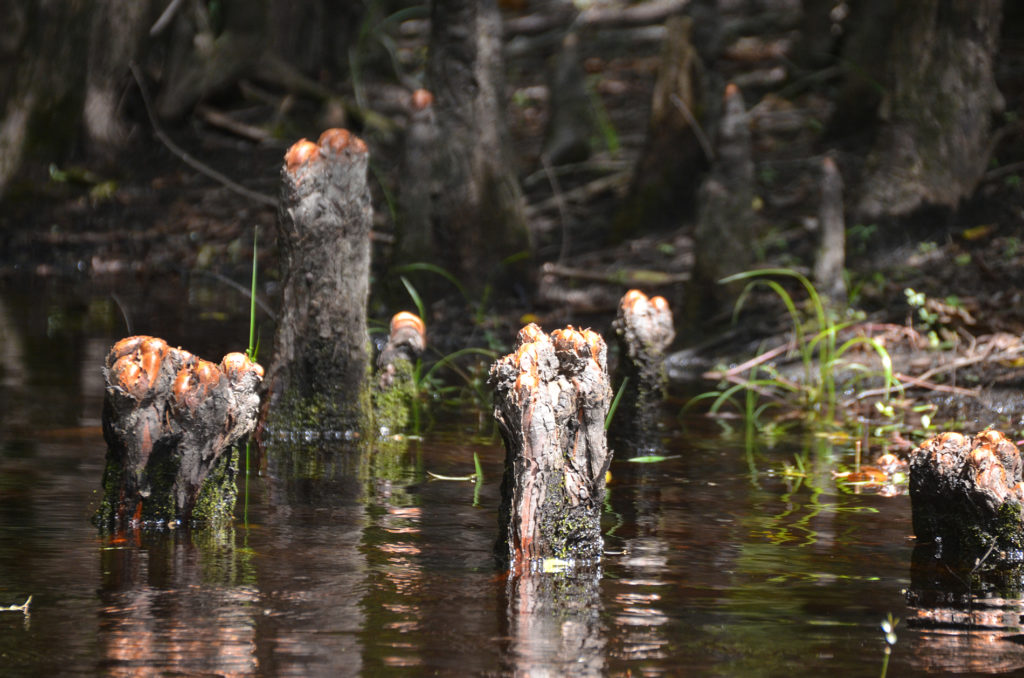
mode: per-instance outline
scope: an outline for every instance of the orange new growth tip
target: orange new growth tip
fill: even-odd
[[[406,327],[414,329],[421,337],[425,335],[425,325],[422,319],[417,315],[406,311],[402,311],[393,316],[390,323],[390,332],[393,334],[398,330]]]
[[[538,348],[536,344],[531,342],[524,344],[517,349],[515,357],[516,364],[519,370],[515,385],[516,390],[527,389],[534,389],[539,383],[539,363]]]
[[[139,347],[140,361],[140,365],[148,379],[148,385],[152,386],[156,381],[164,359],[169,349],[168,345],[162,339],[150,337],[141,342]]]
[[[734,83],[731,82],[726,85],[724,96],[725,100],[736,96],[740,94],[738,86]]]
[[[348,130],[341,128],[333,128],[324,131],[319,137],[318,144],[322,151],[329,150],[335,154],[340,153],[350,146],[353,153],[365,153],[367,150],[365,143],[359,138],[351,134]]]
[[[231,380],[235,380],[240,376],[250,371],[254,372],[261,380],[264,375],[264,371],[261,365],[253,362],[243,353],[237,352],[233,352],[224,356],[221,363],[220,368]]]
[[[193,380],[191,370],[187,367],[180,370],[177,375],[173,387],[173,394],[178,405],[184,405],[188,394],[192,385]]]
[[[217,365],[209,361],[204,360],[200,360],[195,369],[196,376],[200,384],[202,384],[207,392],[218,384],[223,374],[219,369]]]
[[[302,166],[310,161],[319,157],[320,151],[318,145],[311,142],[306,139],[302,139],[291,146],[285,154],[285,161],[288,172],[293,173]]]
[[[551,332],[551,337],[557,351],[568,351],[582,355],[584,345],[587,343],[583,336],[570,325],[564,329],[558,329]]]
[[[137,335],[124,338],[118,341],[111,349],[111,355],[120,357],[134,353],[138,349],[142,342],[153,338],[145,335]]]
[[[433,104],[433,96],[431,92],[426,89],[421,88],[414,91],[411,98],[412,108],[417,111],[421,111]]]
[[[639,304],[645,304],[649,301],[647,297],[641,290],[631,289],[622,297],[621,304],[622,309],[632,311]]]
[[[149,383],[142,368],[135,361],[133,355],[124,355],[116,360],[111,368],[114,383],[138,400],[142,399],[149,387]]]
[[[520,330],[517,336],[517,340],[520,345],[534,342],[540,340],[544,337],[544,332],[536,323],[529,323]]]

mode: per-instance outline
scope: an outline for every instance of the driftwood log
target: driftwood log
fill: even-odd
[[[342,128],[324,131],[316,144],[302,139],[287,151],[282,172],[282,191],[279,216],[279,244],[282,258],[283,304],[275,339],[274,357],[268,373],[269,403],[268,423],[272,429],[352,430],[367,427],[370,408],[367,375],[369,355],[366,309],[369,288],[371,205],[367,182],[368,153],[365,143]]]
[[[570,327],[547,335],[534,323],[520,329],[514,352],[498,360],[491,368],[491,381],[495,389],[495,414],[506,448],[506,455],[496,552],[500,561],[514,573],[534,571],[551,559],[575,563],[597,562],[604,546],[599,525],[605,490],[605,477],[611,458],[603,425],[611,400],[604,339],[590,330],[576,331]]]
[[[1024,500],[1021,456],[1017,445],[1000,432],[989,429],[972,437],[950,431],[931,438],[914,451],[910,463],[909,490],[912,504],[913,526],[919,544],[935,544],[935,555],[949,561],[972,563],[990,558],[990,562],[1021,561],[1024,557],[1024,522],[1021,517]]]
[[[660,448],[659,419],[660,403],[664,399],[667,380],[664,362],[665,352],[676,336],[672,313],[667,301],[661,295],[649,298],[640,290],[631,290],[623,296],[613,325],[620,348],[620,360],[619,373],[623,376],[624,390],[617,411],[612,420],[613,438],[632,452],[645,453]]]
[[[255,429],[259,407],[258,387],[263,377],[263,368],[240,353],[229,353],[219,365],[199,358],[180,348],[171,348],[163,339],[136,335],[117,342],[107,356],[104,371],[106,387],[102,423],[108,450],[103,482],[104,496],[96,520],[103,528],[120,528],[142,524],[187,524],[194,522],[221,524],[231,519],[236,495],[237,454],[228,450]]]

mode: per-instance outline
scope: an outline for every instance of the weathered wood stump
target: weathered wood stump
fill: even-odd
[[[631,290],[623,296],[613,325],[620,348],[620,371],[625,385],[618,409],[612,420],[613,437],[631,450],[642,454],[659,448],[658,417],[660,403],[664,399],[667,380],[664,363],[665,352],[675,337],[673,317],[667,301],[661,295],[649,298],[640,290]]]
[[[598,561],[604,548],[599,524],[605,489],[605,474],[611,460],[604,425],[611,398],[605,341],[595,332],[568,328],[546,334],[532,322],[519,332],[514,352],[498,360],[491,368],[490,379],[495,389],[495,414],[506,448],[506,454],[496,551],[500,561],[515,573],[535,570],[550,558],[577,563]]]
[[[227,451],[255,428],[259,407],[258,387],[263,377],[263,368],[240,353],[229,353],[219,365],[199,358],[182,349],[169,347],[163,339],[136,335],[117,342],[108,354],[104,369],[106,385],[103,415],[103,434],[108,445],[103,500],[96,517],[101,527],[114,528],[143,523],[160,524],[199,522],[221,524],[231,519],[236,495],[234,476],[237,470],[237,455]]]
[[[379,434],[383,436],[400,431],[408,424],[413,401],[416,396],[416,386],[414,374],[416,360],[424,351],[426,344],[425,325],[420,317],[412,313],[403,311],[396,314],[391,318],[389,338],[378,357],[377,363],[378,369],[376,390],[374,394],[375,425]]]
[[[936,555],[957,562],[972,562],[988,555],[993,562],[1024,560],[1024,539],[1022,461],[1018,447],[1000,432],[989,429],[972,437],[953,432],[942,433],[926,441],[913,453],[910,463],[909,489],[912,505],[914,531],[920,544],[936,543]]]
[[[324,131],[316,144],[302,139],[287,151],[282,172],[282,190],[279,217],[279,243],[282,260],[283,294],[282,310],[276,333],[273,361],[268,372],[269,407],[268,422],[272,428],[326,430],[347,430],[366,428],[370,406],[368,383],[369,352],[366,316],[370,269],[370,233],[372,210],[367,183],[368,152],[365,143],[342,128]]]

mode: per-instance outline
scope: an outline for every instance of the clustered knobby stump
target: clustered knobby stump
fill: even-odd
[[[659,448],[659,404],[664,399],[667,380],[664,364],[665,352],[675,338],[673,316],[667,301],[661,295],[649,298],[640,290],[630,290],[623,296],[613,325],[620,348],[620,371],[625,385],[617,412],[612,421],[614,438],[634,451],[645,452]]]
[[[364,142],[343,129],[325,130],[316,144],[303,139],[288,149],[282,171],[282,190],[279,214],[279,236],[283,282],[282,310],[275,339],[274,358],[268,372],[269,422],[272,428],[330,430],[366,429],[371,406],[368,387],[369,343],[366,316],[370,271],[370,235],[372,208],[367,183],[368,151]]]
[[[926,441],[913,453],[910,463],[909,493],[911,498],[914,531],[920,544],[936,543],[937,555],[958,562],[972,562],[989,554],[994,561],[1012,559],[1024,549],[1022,462],[1019,448],[999,431],[987,430],[972,437],[953,432],[942,433]]]
[[[227,354],[219,365],[203,360],[182,349],[169,347],[163,339],[137,335],[117,342],[106,357],[104,372],[106,387],[102,422],[108,450],[103,482],[104,496],[96,518],[101,527],[114,528],[144,523],[157,524],[179,522],[223,523],[231,519],[237,491],[234,482],[238,456],[226,451],[254,430],[260,403],[257,391],[263,376],[263,368],[240,353]]]
[[[605,477],[611,458],[603,425],[611,400],[604,339],[590,330],[576,331],[570,327],[547,335],[536,324],[528,324],[519,333],[514,351],[491,366],[490,379],[495,388],[495,414],[506,448],[506,456],[496,549],[499,559],[514,572],[534,570],[546,559],[580,562],[597,561],[603,552],[600,519],[605,490]]]

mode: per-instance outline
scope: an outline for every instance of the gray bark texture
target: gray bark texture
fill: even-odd
[[[846,297],[846,286],[843,274],[845,267],[845,223],[843,197],[843,182],[835,161],[827,156],[822,162],[821,189],[818,218],[819,222],[820,241],[814,268],[814,277],[818,290],[835,301],[844,301]]]
[[[605,475],[611,460],[604,425],[611,398],[604,340],[594,332],[569,328],[546,334],[532,323],[520,330],[514,352],[492,364],[490,380],[495,389],[495,414],[506,448],[506,456],[496,551],[500,561],[514,572],[534,571],[547,559],[598,562],[604,545],[599,525],[605,490]]]
[[[915,536],[921,544],[936,544],[937,554],[952,561],[971,562],[992,550],[994,562],[1009,557],[1019,559],[1024,540],[1022,462],[1018,447],[999,431],[987,430],[972,437],[956,433],[943,433],[923,443],[911,456],[909,488]]]
[[[431,209],[432,257],[458,277],[478,284],[502,271],[504,259],[528,248],[523,196],[513,167],[504,115],[504,87],[500,16],[496,0],[434,0],[431,4],[431,28],[428,68],[440,139],[432,154],[434,171],[440,185]]]
[[[971,194],[982,176],[990,155],[991,119],[1004,105],[995,82],[993,64],[1000,34],[1002,0],[903,0],[898,6],[888,50],[887,95],[882,104],[883,127],[867,161],[859,206],[862,218],[907,214],[923,205],[955,206],[962,198]]]
[[[629,290],[622,299],[613,326],[620,349],[619,372],[625,382],[625,388],[612,421],[612,435],[618,446],[628,449],[630,453],[645,454],[660,448],[659,414],[667,384],[667,377],[664,364],[665,352],[675,338],[673,316],[667,301],[661,295],[650,298],[638,290]]]
[[[286,429],[349,430],[366,426],[370,415],[366,386],[369,363],[366,309],[369,289],[372,207],[367,183],[368,151],[363,141],[342,129],[325,130],[316,144],[303,139],[292,146],[285,156],[279,212],[279,242],[283,282],[282,310],[276,333],[273,360],[267,377],[270,394],[269,422],[273,427]]]
[[[255,429],[260,402],[257,390],[263,376],[263,368],[240,353],[227,354],[219,365],[199,358],[179,348],[170,348],[164,340],[141,335],[120,340],[110,351],[103,370],[106,384],[103,414],[103,433],[108,446],[103,502],[96,519],[103,528],[124,528],[140,524],[189,523],[193,521],[221,524],[231,519],[236,493],[234,481],[236,461],[227,451]]]

